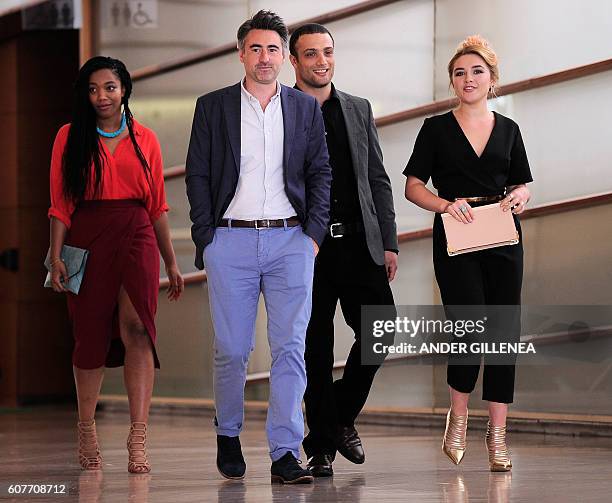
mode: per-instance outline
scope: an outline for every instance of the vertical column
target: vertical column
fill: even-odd
[[[52,144],[57,128],[69,121],[73,83],[79,64],[79,30],[21,31],[18,13],[0,20],[3,27],[10,26],[0,38],[0,66],[9,71],[3,72],[3,85],[6,92],[0,93],[0,120],[3,125],[0,144],[0,252],[5,254],[0,272],[0,407],[69,398],[73,392],[70,357],[72,344],[64,297],[42,288],[45,272],[42,262],[48,247],[49,225],[46,215],[49,203],[49,162]],[[17,255],[16,268],[11,268],[10,259]]]
[[[4,70],[3,75],[4,89],[0,96],[0,120],[4,127],[4,134],[0,135],[0,230],[0,252],[3,258],[2,263],[8,261],[9,250],[16,249],[18,245],[16,208],[17,206],[17,44],[14,38],[0,40],[0,64]],[[17,275],[6,268],[4,263],[0,268],[0,340],[0,405],[9,406],[16,406],[17,396]],[[0,19],[1,31],[7,33],[16,29],[18,19],[16,15]]]

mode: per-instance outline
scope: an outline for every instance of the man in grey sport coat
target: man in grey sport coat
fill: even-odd
[[[337,451],[353,463],[364,463],[365,455],[354,422],[366,401],[376,372],[382,362],[382,357],[373,365],[362,365],[362,347],[368,349],[361,328],[361,305],[382,305],[393,306],[394,302],[389,283],[394,277],[397,266],[398,246],[391,185],[384,168],[371,106],[367,100],[338,91],[332,84],[334,65],[334,40],[323,25],[307,24],[293,32],[290,42],[290,59],[296,74],[296,88],[315,97],[321,106],[326,130],[326,138],[332,170],[330,225],[315,265],[312,312],[306,336],[306,354],[307,388],[305,393],[306,415],[309,432],[303,443],[308,459],[308,467],[315,477],[333,475],[332,464]],[[355,333],[355,341],[349,353],[342,377],[334,382],[332,377],[334,336],[333,317],[339,300],[346,321]]]

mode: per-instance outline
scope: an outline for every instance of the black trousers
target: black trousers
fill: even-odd
[[[522,235],[520,244],[489,249],[450,257],[446,250],[446,241],[440,215],[435,216],[433,238],[433,257],[435,274],[446,310],[447,317],[453,318],[461,315],[461,306],[504,306],[497,309],[482,309],[483,316],[489,315],[487,337],[492,338],[484,342],[520,342],[520,304],[523,269]],[[506,356],[501,362],[485,355],[483,377],[483,400],[504,403],[513,403],[515,372],[514,358]],[[466,393],[473,391],[479,374],[481,358],[470,355],[464,357],[452,355],[449,359],[447,370],[447,383],[455,390]],[[515,221],[520,234],[520,223],[515,216]]]
[[[366,401],[375,375],[380,365],[361,365],[361,305],[393,305],[394,301],[384,266],[376,265],[371,258],[363,233],[339,238],[327,236],[316,259],[314,275],[312,313],[307,331],[305,356],[307,383],[305,395],[306,417],[309,432],[303,443],[307,456],[326,453],[334,455],[336,451],[334,441],[339,426],[352,426]],[[339,300],[345,321],[354,332],[355,339],[348,356],[342,377],[334,382],[332,374],[334,359],[334,315]]]

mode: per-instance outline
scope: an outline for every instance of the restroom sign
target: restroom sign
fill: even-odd
[[[139,29],[158,28],[158,0],[105,0],[100,3],[103,25],[106,29],[134,28]]]
[[[65,29],[79,29],[82,25],[82,21],[81,0],[50,0],[21,10],[22,26],[22,30],[47,30],[54,29],[58,30]]]

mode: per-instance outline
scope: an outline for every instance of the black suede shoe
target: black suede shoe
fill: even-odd
[[[333,460],[331,455],[327,454],[316,454],[309,458],[307,466],[308,469],[314,477],[328,477],[333,476],[333,471],[332,464]]]
[[[305,484],[312,483],[314,479],[313,475],[308,470],[301,468],[298,462],[291,452],[288,452],[278,460],[273,462],[271,466],[271,483],[298,484]]]
[[[228,479],[243,479],[245,474],[246,466],[242,453],[239,437],[230,437],[222,435],[217,435],[217,457],[216,461],[218,470],[222,476]]]
[[[336,446],[339,453],[348,460],[356,464],[362,464],[365,460],[365,455],[362,444],[357,432],[353,426],[343,426],[338,429],[338,434],[336,440]]]

